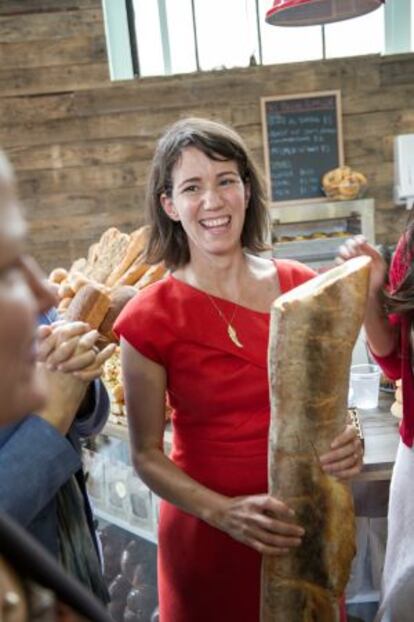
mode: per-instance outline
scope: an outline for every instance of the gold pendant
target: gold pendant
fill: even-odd
[[[234,344],[239,348],[243,348],[243,344],[239,341],[236,331],[232,325],[228,324],[227,332],[228,332],[229,337]]]

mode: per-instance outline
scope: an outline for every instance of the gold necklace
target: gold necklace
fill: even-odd
[[[235,303],[232,315],[230,321],[228,321],[224,313],[219,307],[211,296],[205,292],[208,298],[219,315],[225,323],[227,327],[227,332],[230,339],[238,348],[243,348],[243,344],[239,340],[236,330],[232,324],[233,323],[237,308],[237,303]]]

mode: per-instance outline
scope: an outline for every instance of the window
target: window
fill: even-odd
[[[340,57],[369,54],[383,53],[385,48],[384,17],[384,10],[381,6],[380,8],[366,15],[356,18],[332,24],[325,25],[324,29],[325,33],[325,42],[326,58]]]
[[[383,53],[385,49],[385,22],[387,14],[383,7],[364,16],[328,25],[297,28],[271,26],[266,23],[264,17],[271,4],[271,0],[125,0],[129,9],[130,32],[135,31],[135,42],[131,48],[136,51],[138,72],[140,76],[158,75],[247,66],[251,64],[267,64],[284,63],[368,54]],[[410,22],[414,33],[414,10],[411,10]],[[405,0],[405,11],[409,10],[410,1],[414,6],[414,0]]]

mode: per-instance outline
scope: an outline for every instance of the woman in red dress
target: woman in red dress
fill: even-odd
[[[284,503],[267,494],[267,442],[270,411],[267,372],[267,349],[270,305],[277,296],[314,276],[313,271],[297,262],[268,260],[256,254],[265,249],[264,239],[268,224],[264,189],[258,171],[240,137],[227,126],[200,119],[187,119],[174,124],[160,140],[153,162],[149,186],[149,205],[151,224],[148,259],[154,262],[164,259],[172,274],[142,291],[125,308],[114,327],[121,337],[122,361],[134,464],[143,480],[162,498],[160,517],[158,571],[161,622],[255,622],[259,620],[261,554],[285,555],[291,547],[300,546],[304,530],[296,523],[294,513]],[[350,426],[333,442],[332,451],[320,458],[325,470],[347,479],[358,472],[361,462],[360,444]],[[166,391],[172,409],[173,447],[170,458],[163,453],[162,442]]]

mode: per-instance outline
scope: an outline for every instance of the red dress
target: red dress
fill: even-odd
[[[172,411],[173,439],[172,460],[195,480],[227,496],[248,495],[267,492],[267,447],[270,410],[267,370],[267,352],[270,315],[239,306],[232,321],[243,348],[236,347],[227,334],[227,326],[205,293],[182,282],[171,275],[144,290],[132,300],[122,312],[116,324],[116,331],[143,355],[167,369],[168,396]],[[261,557],[258,553],[219,530],[163,501],[160,514],[158,560],[158,576],[161,622],[257,622],[259,618]],[[307,267],[294,261],[281,260],[276,262],[281,291],[285,292],[313,277],[315,273]],[[220,298],[213,299],[228,320],[232,317],[235,304]]]

